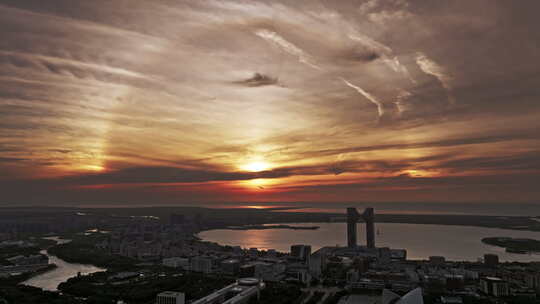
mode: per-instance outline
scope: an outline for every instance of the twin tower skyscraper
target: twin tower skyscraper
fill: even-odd
[[[374,225],[375,215],[373,208],[366,208],[363,214],[359,214],[356,208],[347,208],[347,238],[348,248],[354,249],[358,247],[357,240],[357,232],[356,225],[359,219],[361,218],[365,221],[366,225],[366,234],[367,248],[375,248],[375,229]]]

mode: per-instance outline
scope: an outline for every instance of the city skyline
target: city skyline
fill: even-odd
[[[158,205],[237,202],[374,202],[422,202],[539,202],[540,152],[539,61],[538,2],[483,1],[430,3],[409,0],[381,1],[142,1],[78,1],[0,0],[0,164],[1,206],[46,205]]]

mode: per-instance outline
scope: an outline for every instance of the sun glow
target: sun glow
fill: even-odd
[[[255,179],[247,180],[240,182],[240,186],[241,185],[250,189],[258,190],[259,191],[264,190],[268,190],[270,186],[274,184],[275,182],[270,179],[259,178]]]
[[[436,173],[424,170],[406,170],[405,173],[412,177],[428,177],[436,175],[434,174]]]
[[[270,164],[266,162],[262,161],[256,161],[243,165],[241,168],[244,170],[252,172],[259,172],[267,170],[270,168]]]
[[[89,164],[87,165],[80,165],[78,168],[81,170],[87,171],[91,171],[100,172],[105,170],[105,168],[104,167],[100,165]]]
[[[268,183],[267,179],[251,179],[253,180],[248,180],[247,182],[249,185],[261,188],[265,185],[269,184]]]

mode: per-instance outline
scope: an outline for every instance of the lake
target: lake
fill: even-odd
[[[501,261],[519,261],[523,262],[540,261],[540,254],[518,254],[506,253],[504,248],[487,245],[480,241],[485,237],[511,237],[540,239],[540,233],[538,232],[464,226],[380,223],[375,225],[379,233],[376,237],[376,246],[381,247],[402,248],[407,250],[408,259],[426,259],[430,256],[445,256],[447,260],[466,261],[475,261],[487,253],[493,253],[498,255]],[[221,229],[200,232],[198,236],[204,240],[215,242],[224,245],[240,246],[245,248],[274,249],[284,252],[290,251],[290,246],[294,244],[303,244],[312,245],[312,252],[324,246],[346,245],[346,223],[302,223],[293,225],[297,226],[320,226],[319,230],[300,230],[278,229],[254,230],[233,230]],[[365,232],[364,227],[360,222],[357,226],[359,244],[365,244]]]
[[[66,281],[70,278],[75,276],[79,273],[83,275],[107,270],[105,269],[90,265],[86,265],[73,263],[69,263],[55,256],[48,254],[45,249],[40,252],[46,255],[49,257],[49,263],[56,264],[57,268],[33,277],[28,280],[21,283],[22,284],[36,287],[51,291],[56,291],[59,284]],[[71,240],[60,239],[56,237],[45,238],[56,241],[60,244],[69,242]]]

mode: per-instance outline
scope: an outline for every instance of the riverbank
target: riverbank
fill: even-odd
[[[56,291],[59,284],[66,281],[70,278],[81,274],[83,275],[103,271],[107,269],[94,266],[91,262],[82,264],[69,262],[57,256],[54,252],[56,247],[65,246],[71,243],[71,240],[67,239],[62,239],[58,237],[49,237],[46,239],[55,241],[57,245],[48,247],[48,249],[43,249],[40,253],[48,256],[50,263],[55,265],[55,268],[49,271],[35,275],[20,283],[22,284],[50,291]]]

